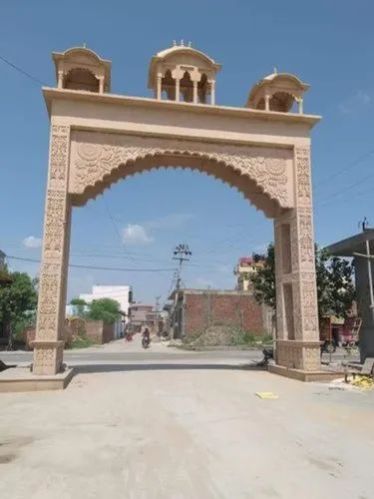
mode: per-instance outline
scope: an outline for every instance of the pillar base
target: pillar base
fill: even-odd
[[[32,344],[34,348],[34,359],[32,367],[32,373],[36,375],[53,375],[61,372],[62,368],[64,341],[35,340]]]
[[[290,369],[296,369],[304,371],[312,371],[316,372],[321,370],[320,353],[320,341],[314,341],[284,340],[276,340],[276,353],[275,357],[277,365]]]
[[[287,377],[293,379],[306,382],[326,382],[334,380],[334,379],[343,378],[344,374],[341,372],[337,372],[325,370],[320,369],[320,370],[313,371],[309,370],[309,371],[298,369],[294,369],[274,364],[270,364],[268,367],[268,371],[272,373]]]
[[[30,372],[29,367],[16,367],[14,368],[10,368],[0,373],[0,393],[5,392],[23,392],[49,390],[64,390],[71,380],[74,374],[73,369],[67,368],[61,373],[53,375],[41,375],[39,376],[34,373]]]

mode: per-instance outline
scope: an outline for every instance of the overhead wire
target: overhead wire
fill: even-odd
[[[319,180],[319,182],[314,185],[314,188],[316,188],[323,184],[324,184],[330,181],[344,173],[363,161],[369,157],[373,154],[374,154],[374,149],[371,150],[365,153],[356,159],[350,162],[344,167],[338,171],[332,173],[324,179],[323,178]]]
[[[38,78],[34,76],[20,67],[16,65],[4,57],[5,56],[0,55],[0,60],[1,60],[10,67],[17,71],[36,83],[37,83],[43,86],[47,86],[49,85]]]
[[[87,265],[72,264],[68,264],[69,267],[76,268],[94,270],[116,271],[137,272],[170,272],[175,270],[175,268],[132,268],[110,267],[91,266]],[[12,255],[6,255],[6,258],[10,260],[15,260],[27,262],[40,264],[42,260],[23,257],[20,257]]]
[[[334,198],[338,197],[348,191],[360,185],[370,178],[374,177],[374,173],[373,172],[358,181],[354,183],[344,187],[340,190],[336,191],[324,199],[323,199],[321,203],[315,202],[316,207],[321,207],[329,204],[333,202],[336,202]],[[349,199],[352,199],[352,195],[351,198]]]

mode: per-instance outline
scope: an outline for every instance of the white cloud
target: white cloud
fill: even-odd
[[[358,90],[354,95],[347,99],[339,105],[339,109],[342,114],[349,114],[359,109],[372,103],[373,100],[371,95],[366,92],[362,90]]]
[[[147,233],[147,232],[144,226],[137,224],[128,224],[123,230],[122,236],[122,240],[125,245],[145,245],[149,244],[155,240]]]
[[[42,244],[42,239],[34,236],[29,236],[22,240],[23,245],[27,248],[32,249],[36,248],[40,248]]]

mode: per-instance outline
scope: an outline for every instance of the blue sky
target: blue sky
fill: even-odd
[[[171,45],[173,39],[191,41],[193,46],[207,53],[223,65],[217,81],[217,104],[243,106],[252,85],[275,67],[280,71],[291,72],[312,85],[305,99],[305,112],[322,115],[323,119],[313,132],[313,170],[316,240],[323,245],[356,232],[358,222],[365,216],[374,224],[372,189],[374,185],[374,72],[372,64],[374,3],[369,0],[315,0],[311,2],[296,0],[269,0],[265,2],[246,0],[192,0],[182,3],[174,1],[66,1],[62,2],[0,0],[0,54],[50,86],[56,85],[50,53],[85,43],[103,57],[112,60],[112,92],[129,95],[150,96],[146,86],[149,59],[158,51]],[[97,266],[128,268],[172,268],[172,247],[181,242],[189,243],[193,255],[182,277],[188,287],[234,287],[232,270],[238,257],[264,248],[273,236],[272,223],[227,185],[196,172],[177,170],[160,170],[133,177],[114,186],[101,197],[74,211],[70,263]],[[0,247],[6,254],[39,259],[48,151],[48,118],[39,85],[0,62],[1,93],[0,112],[1,155],[0,160]],[[166,297],[172,279],[172,271],[153,273],[101,271],[71,268],[69,274],[69,297],[89,291],[92,284],[132,284],[136,300],[154,302],[156,296]],[[13,269],[37,274],[38,264],[9,260]]]

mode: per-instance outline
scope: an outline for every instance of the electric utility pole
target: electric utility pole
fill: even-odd
[[[158,335],[160,331],[159,330],[160,312],[160,300],[161,296],[156,296],[155,301],[155,305],[154,324],[154,328],[157,335]]]
[[[174,250],[173,255],[173,260],[177,260],[179,263],[177,274],[176,289],[178,290],[180,289],[181,281],[181,276],[182,266],[185,261],[189,261],[192,254],[187,244],[178,244]]]

